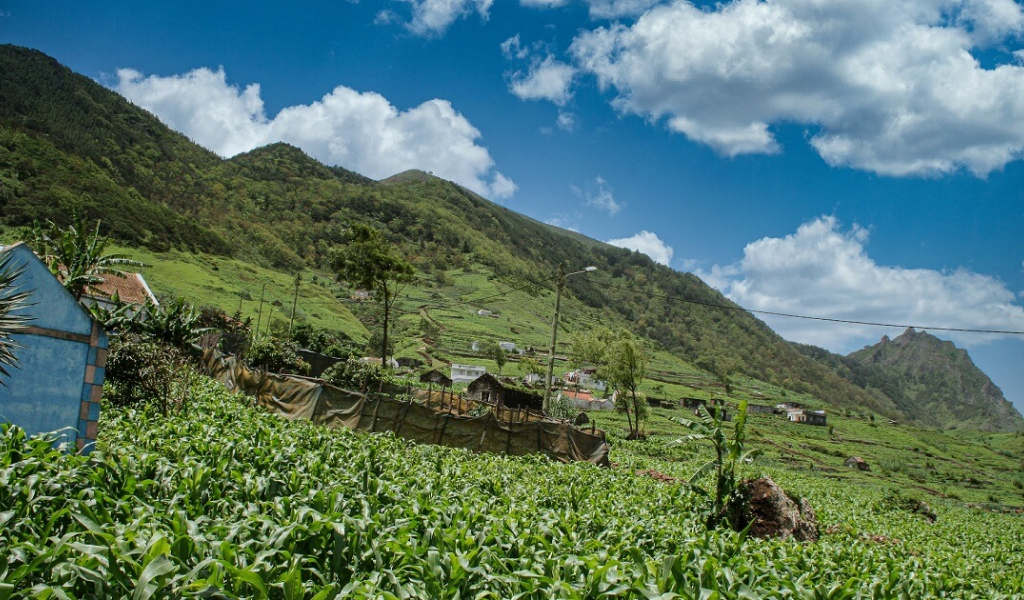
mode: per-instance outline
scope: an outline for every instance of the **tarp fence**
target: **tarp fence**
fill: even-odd
[[[249,368],[234,356],[225,356],[213,348],[204,351],[202,367],[206,374],[219,381],[229,389],[254,397],[259,405],[290,419],[306,419],[318,424],[370,432],[391,431],[397,436],[417,442],[513,455],[540,453],[564,462],[585,461],[604,466],[609,464],[607,443],[602,432],[580,430],[567,423],[545,419],[529,411],[488,406],[442,390],[412,390],[407,399],[349,391],[310,379],[263,372]],[[478,416],[470,414],[479,406],[492,408]]]

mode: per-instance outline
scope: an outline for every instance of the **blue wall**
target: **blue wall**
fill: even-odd
[[[107,338],[96,322],[25,245],[16,245],[5,250],[14,254],[11,263],[14,267],[24,266],[24,271],[17,281],[18,289],[31,291],[28,301],[31,305],[17,312],[31,317],[28,333],[12,336],[21,347],[14,350],[18,364],[3,381],[6,386],[0,386],[0,419],[13,423],[33,434],[63,430],[61,440],[73,443],[80,449],[88,451],[96,436],[106,359]]]

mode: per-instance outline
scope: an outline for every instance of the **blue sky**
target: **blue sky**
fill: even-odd
[[[857,320],[944,327],[1024,331],[1024,51],[1024,14],[1015,0],[777,0],[708,4],[651,0],[416,0],[304,3],[89,3],[0,0],[0,41],[34,47],[121,93],[224,157],[279,139],[298,145],[318,159],[380,178],[408,168],[420,168],[459,182],[526,215],[645,252],[676,269],[693,271],[747,308]],[[1024,410],[1024,336],[933,333],[964,346],[1020,410]],[[900,330],[765,318],[784,337],[847,353]]]

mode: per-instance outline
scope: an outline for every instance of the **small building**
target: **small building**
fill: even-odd
[[[499,407],[518,409],[542,410],[544,400],[539,395],[502,384],[498,379],[491,375],[486,373],[470,383],[467,389],[467,397],[472,400]]]
[[[688,397],[684,397],[679,400],[679,403],[682,408],[691,409],[695,409],[701,406],[707,406],[707,401],[703,399]]]
[[[351,300],[360,302],[369,301],[373,299],[373,295],[372,291],[364,290],[354,290],[350,296]]]
[[[790,409],[787,413],[787,417],[790,422],[800,423],[809,425],[822,426],[826,426],[826,414],[824,410],[816,410],[816,411],[801,409]]]
[[[477,379],[487,373],[486,367],[474,365],[466,365],[453,363],[451,366],[451,378],[453,382],[460,383],[471,382]]]
[[[503,341],[498,344],[501,349],[507,352],[516,352],[516,344],[512,342]]]
[[[530,373],[523,377],[523,383],[527,385],[535,385],[544,383],[545,378],[544,376],[536,373]]]
[[[569,383],[585,388],[603,391],[607,389],[606,381],[598,380],[595,376],[597,369],[592,367],[586,367],[565,374],[564,380]]]
[[[96,439],[107,356],[108,340],[103,328],[51,273],[45,264],[24,244],[19,243],[2,250],[11,256],[11,268],[24,268],[16,282],[18,289],[29,291],[29,306],[16,311],[33,319],[12,339],[21,346],[14,351],[19,364],[10,370],[0,389],[0,420],[11,422],[31,435],[62,430],[60,440],[69,442],[83,452],[90,452]]]
[[[89,286],[81,299],[82,304],[89,306],[96,305],[105,310],[110,311],[117,307],[116,300],[131,307],[130,312],[134,315],[139,309],[147,304],[159,306],[159,302],[149,287],[142,275],[138,273],[128,273],[123,277],[108,275],[100,276],[102,280],[99,284]]]
[[[747,408],[748,414],[752,413],[761,414],[773,414],[775,411],[775,407],[767,405],[752,404],[748,403]]]
[[[453,383],[453,380],[435,369],[432,369],[422,374],[418,380],[422,383],[426,383],[432,385],[438,385],[443,388],[451,387]]]
[[[851,456],[844,461],[844,466],[856,468],[862,471],[870,471],[870,467],[868,463],[862,458],[858,456]]]
[[[360,363],[371,365],[382,366],[384,364],[382,359],[378,357],[363,357],[359,359]],[[394,370],[399,368],[399,364],[397,360],[392,357],[388,359],[387,364],[388,367]]]
[[[801,408],[802,405],[800,403],[787,401],[775,405],[774,410],[775,414],[786,414],[788,411]]]
[[[481,309],[477,311],[477,315],[479,316],[483,316],[488,317],[494,316],[494,314],[491,310]]]
[[[595,397],[591,391],[587,390],[566,390],[558,391],[561,398],[569,400],[574,407],[589,411],[592,410],[615,410],[614,399],[603,399]]]

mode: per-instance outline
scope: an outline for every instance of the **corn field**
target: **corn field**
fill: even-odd
[[[387,434],[366,435],[275,417],[205,381],[187,409],[164,417],[149,409],[107,409],[96,452],[87,457],[67,453],[5,424],[0,435],[0,598],[169,598],[194,596],[218,598],[704,598],[998,598],[1024,595],[1024,523],[1019,517],[944,506],[934,526],[907,514],[878,509],[872,491],[845,488],[823,479],[803,479],[792,482],[817,508],[824,535],[818,543],[755,540],[727,530],[704,530],[699,498],[682,487],[636,474],[637,468],[664,466],[630,454],[627,446],[612,449],[616,468],[558,464],[539,457],[513,458],[411,444]]]

